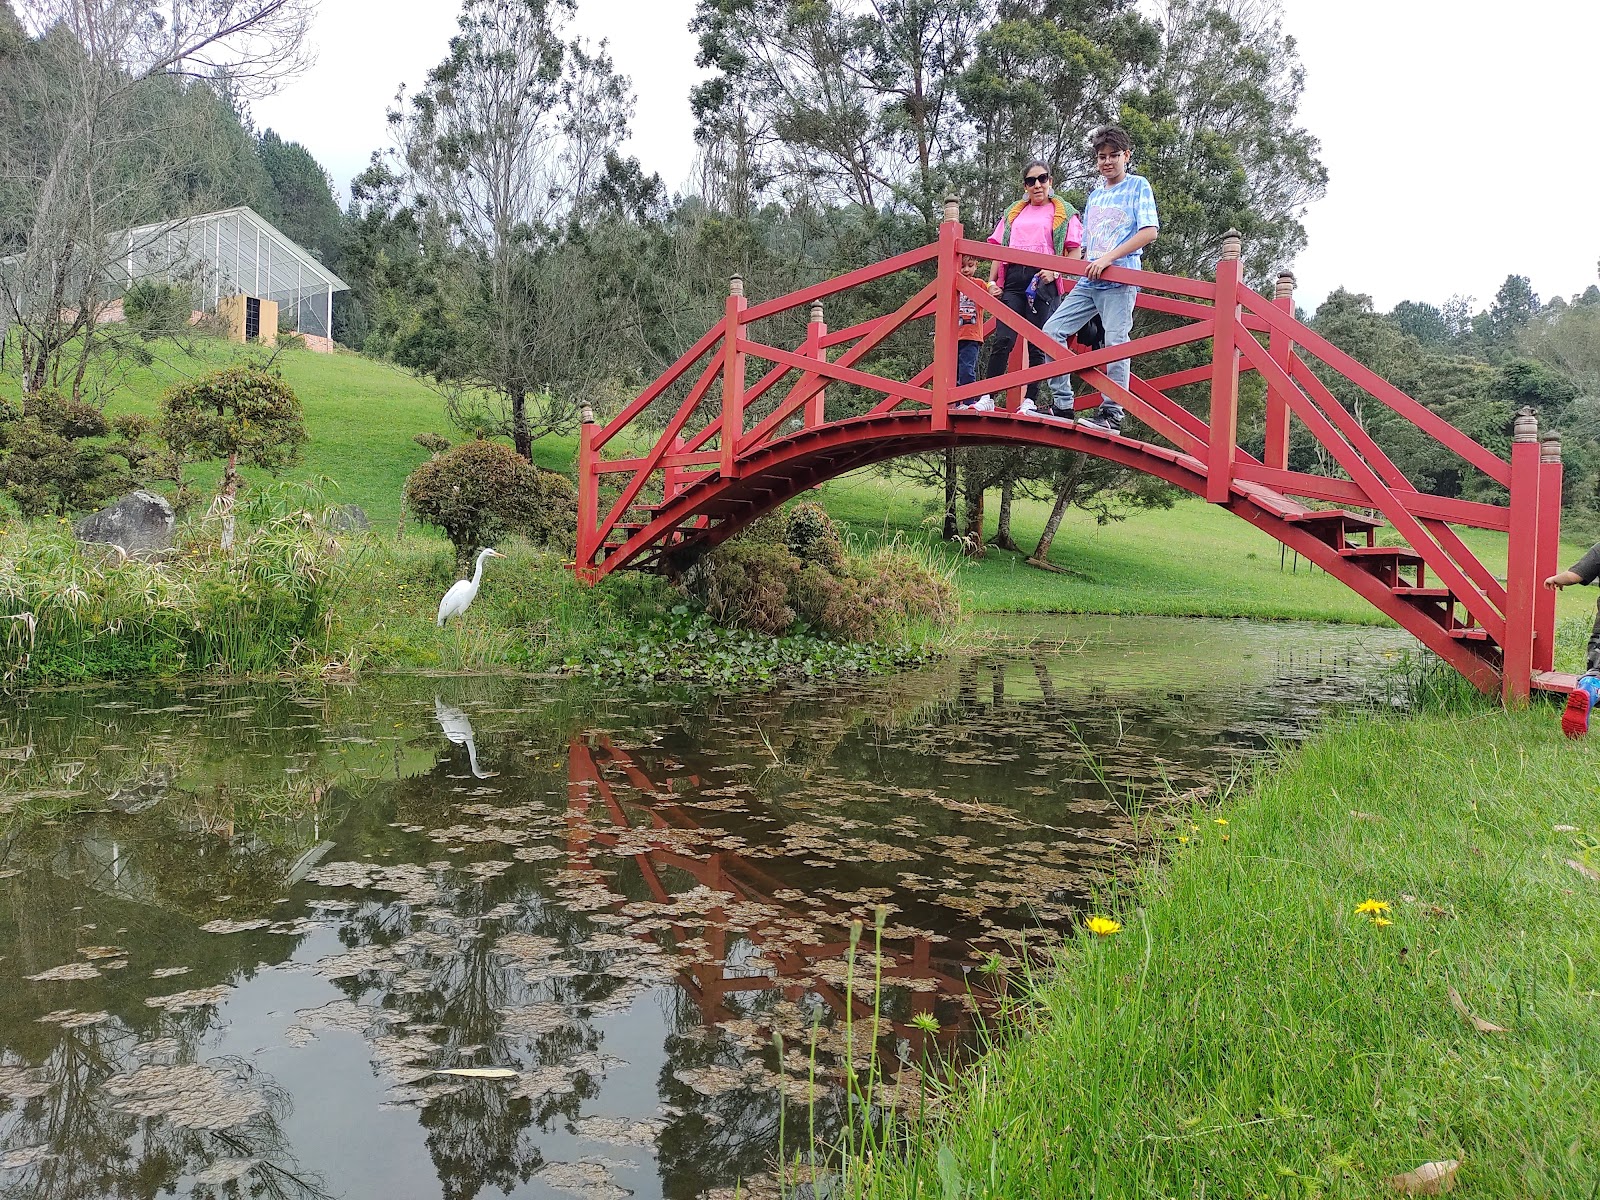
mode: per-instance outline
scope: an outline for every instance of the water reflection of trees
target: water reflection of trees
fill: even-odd
[[[600,722],[616,735],[571,739],[583,712],[504,681],[392,683],[355,695],[214,687],[128,699],[33,700],[23,713],[0,716],[0,745],[29,749],[0,761],[0,788],[35,798],[0,822],[0,869],[32,868],[0,885],[0,955],[30,972],[74,960],[80,923],[129,932],[94,939],[159,945],[166,960],[192,968],[174,987],[238,982],[292,954],[303,932],[205,935],[196,926],[215,917],[323,920],[359,968],[330,975],[395,1103],[413,1104],[441,1188],[452,1198],[519,1189],[545,1169],[550,1133],[578,1132],[607,1096],[606,1037],[647,992],[661,1002],[664,1061],[652,1091],[672,1115],[653,1125],[664,1194],[684,1197],[766,1171],[785,1104],[791,1133],[806,1128],[802,1087],[813,1057],[824,1081],[835,1078],[845,1050],[838,1015],[868,1020],[872,906],[885,888],[893,906],[882,1037],[855,1050],[889,1075],[960,1036],[976,945],[1068,911],[1128,826],[1112,799],[1140,771],[1182,782],[1214,765],[1222,708],[1204,688],[1126,696],[1042,651],[952,662],[885,680],[682,703],[614,696]],[[215,1007],[170,1013],[144,1007],[146,986],[111,976],[88,984],[0,987],[0,1072],[25,1065],[52,1082],[38,1097],[0,1099],[0,1155],[39,1144],[63,1149],[25,1168],[23,1195],[47,1198],[176,1187],[218,1159],[260,1157],[283,1178],[240,1188],[299,1187],[281,1129],[287,1098],[258,1076],[268,1106],[240,1133],[210,1134],[128,1115],[103,1089],[155,1041],[172,1040],[171,1061],[197,1061],[217,1033]],[[981,914],[951,905],[949,880],[964,872],[971,891],[1054,865],[1035,908],[1000,890]],[[407,864],[416,887],[393,876],[352,897],[317,872],[339,864]],[[37,1021],[66,994],[112,1015],[76,1030]],[[853,988],[842,977],[851,920],[868,921]],[[436,1070],[509,1065],[518,1081],[451,1080]],[[820,1104],[820,1131],[838,1128],[837,1093]],[[913,848],[920,862],[865,853],[873,846]],[[938,1020],[938,1040],[910,1022],[920,1013]],[[1121,773],[1103,771],[1106,747],[1122,755]]]
[[[235,1059],[225,1064],[263,1098],[262,1108],[246,1121],[224,1130],[199,1129],[126,1111],[106,1085],[161,1060],[193,1062],[206,1020],[163,1019],[154,1040],[114,1018],[96,1024],[61,1030],[49,1052],[29,1072],[27,1082],[0,1089],[0,1167],[12,1165],[4,1194],[17,1200],[97,1200],[108,1195],[149,1197],[174,1190],[181,1180],[194,1181],[193,1196],[220,1195],[223,1185],[200,1182],[221,1163],[234,1165],[236,1186],[250,1195],[280,1200],[318,1200],[329,1195],[319,1179],[300,1170],[283,1127],[292,1106],[288,1095],[258,1069]],[[0,1073],[17,1066],[13,1055],[0,1055]]]

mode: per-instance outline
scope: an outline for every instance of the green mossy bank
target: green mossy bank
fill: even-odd
[[[1457,1161],[1459,1195],[1584,1200],[1600,1186],[1600,740],[1567,742],[1547,707],[1513,714],[1473,701],[1402,720],[1371,716],[1341,721],[1212,811],[1198,811],[1161,833],[1158,852],[1102,902],[1123,928],[1109,937],[1080,931],[1037,982],[1033,997],[998,1025],[998,1047],[955,1081],[950,1119],[917,1132],[905,1156],[858,1170],[850,1194],[860,1197],[1360,1197],[1398,1194],[1393,1179],[1428,1162]],[[1472,1017],[1505,1030],[1479,1032]]]

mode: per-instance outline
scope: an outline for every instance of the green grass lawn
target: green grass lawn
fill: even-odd
[[[393,525],[400,513],[402,487],[407,474],[429,455],[411,439],[419,433],[436,433],[457,441],[463,436],[449,425],[442,396],[423,381],[389,363],[345,350],[328,356],[301,349],[283,349],[273,363],[302,402],[310,440],[302,463],[284,475],[286,479],[333,482],[328,494],[335,501],[360,505],[377,524]],[[192,356],[170,342],[153,343],[157,362],[129,370],[107,405],[107,413],[134,412],[155,416],[163,391],[204,371],[248,357],[259,359],[264,351],[203,337],[188,343],[197,351]],[[537,445],[536,458],[543,465],[564,469],[570,465],[576,444],[573,438],[546,438]],[[219,467],[195,469],[195,480],[209,485],[221,471]],[[0,394],[16,395],[14,376],[0,381]],[[245,471],[247,478],[261,479],[260,472]]]
[[[992,549],[982,561],[966,560],[937,537],[941,497],[932,491],[871,469],[830,481],[814,494],[860,539],[915,541],[952,567],[968,612],[1076,612],[1227,616],[1384,624],[1387,620],[1337,581],[1284,553],[1278,543],[1231,514],[1187,498],[1168,511],[1139,512],[1101,527],[1081,511],[1068,512],[1049,557],[1069,573],[1058,575],[1026,566],[1021,555]],[[347,351],[325,356],[303,350],[283,350],[276,363],[303,403],[311,440],[303,462],[287,477],[309,481],[331,481],[330,498],[362,506],[380,532],[391,529],[399,515],[403,481],[427,453],[411,439],[424,431],[459,439],[446,420],[443,398],[423,381],[391,364]],[[255,351],[214,340],[199,340],[195,358],[168,344],[157,344],[159,362],[130,372],[109,410],[155,413],[161,393],[173,383]],[[1017,504],[1012,529],[1020,545],[1033,549],[1048,511],[1047,503],[1023,500]],[[576,439],[554,436],[536,443],[535,460],[552,469],[571,469]],[[1505,536],[1467,532],[1465,539],[1497,573],[1504,570]],[[1561,597],[1561,614],[1571,618],[1590,611],[1590,597],[1571,589]],[[1563,563],[1575,561],[1584,546],[1564,546]],[[195,472],[202,484],[215,478],[215,467]]]
[[[908,1152],[861,1167],[852,1197],[1153,1197],[1348,1198],[1408,1194],[1388,1182],[1428,1162],[1457,1161],[1462,1196],[1588,1200],[1600,1187],[1600,841],[1600,741],[1568,742],[1546,706],[1515,714],[1478,702],[1406,719],[1352,718],[1258,775],[1247,792],[1163,829],[1161,860],[1102,898],[1100,911],[1121,920],[1120,933],[1071,938],[1024,1007],[1000,1026],[998,1050],[960,1073],[952,1089],[953,1117],[917,1133]],[[1366,900],[1382,901],[1381,922],[1357,911]],[[1472,1016],[1501,1029],[1480,1033]]]

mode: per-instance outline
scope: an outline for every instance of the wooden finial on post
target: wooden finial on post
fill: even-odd
[[[1276,280],[1275,299],[1283,300],[1292,298],[1296,282],[1296,278],[1292,271],[1284,271],[1279,273]]]
[[[822,301],[818,300],[811,305],[810,316],[810,324],[815,325],[821,325],[824,321],[824,306]]]
[[[729,295],[732,297],[743,297],[745,294],[742,276],[736,274],[731,277],[729,287]]]
[[[1237,229],[1231,228],[1224,233],[1222,260],[1239,260],[1242,255],[1242,235]]]
[[[581,406],[580,417],[580,423],[584,425],[593,425],[596,420],[594,411],[590,403],[586,402]]]
[[[1562,460],[1561,435],[1553,431],[1543,435],[1541,439],[1541,464],[1560,464]]]
[[[960,219],[959,214],[959,199],[954,196],[947,196],[944,205],[944,211],[943,222],[949,224],[958,223]]]
[[[1532,408],[1526,406],[1519,410],[1514,423],[1513,442],[1539,442],[1537,418]]]

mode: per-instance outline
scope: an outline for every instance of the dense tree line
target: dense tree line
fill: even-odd
[[[142,134],[100,158],[38,115],[75,88],[92,56],[68,24],[27,19],[37,0],[0,1],[0,153],[30,168],[0,182],[0,254],[32,253],[48,201],[38,181],[71,150],[100,181],[133,181],[95,216],[101,228],[249,203],[353,284],[335,305],[338,341],[388,358],[433,382],[460,429],[508,436],[526,457],[538,436],[570,427],[583,402],[613,413],[719,317],[730,274],[742,274],[752,296],[771,296],[925,243],[934,234],[945,194],[959,195],[968,229],[982,237],[1017,194],[1020,166],[1034,156],[1052,164],[1059,191],[1080,208],[1092,179],[1089,129],[1117,120],[1135,139],[1134,169],[1150,178],[1161,208],[1161,235],[1144,260],[1153,270],[1207,276],[1228,227],[1243,231],[1247,280],[1264,290],[1306,243],[1302,215],[1327,185],[1316,139],[1297,119],[1303,77],[1294,43],[1262,0],[879,0],[699,0],[692,21],[706,78],[689,91],[699,149],[691,182],[677,195],[621,152],[633,114],[634,93],[604,48],[570,36],[574,0],[463,0],[455,35],[419,89],[395,98],[391,145],[376,150],[341,211],[330,178],[303,147],[250,124],[246,64],[218,62],[210,73],[169,69],[129,51],[94,71],[127,86],[113,125]],[[1568,501],[1593,509],[1600,467],[1600,287],[1542,305],[1526,277],[1512,276],[1481,312],[1469,298],[1407,301],[1381,314],[1366,297],[1336,290],[1309,317],[1315,328],[1484,443],[1503,450],[1516,407],[1531,403],[1568,435]],[[1165,502],[1164,490],[1117,468],[1044,451],[972,450],[893,468],[946,489],[946,532],[981,528],[984,492],[999,489],[1000,542],[1008,542],[1011,499],[1029,493],[1112,520],[1131,507]],[[1419,487],[1469,497],[1493,492],[1400,420],[1329,381]],[[128,347],[79,323],[55,329],[30,360],[40,385],[84,400],[94,358]],[[835,328],[902,301],[922,280],[896,277],[829,306]],[[888,339],[867,364],[884,372],[913,371],[927,360],[926,329]],[[1245,386],[1244,438],[1261,438],[1259,387]],[[1295,439],[1294,466],[1331,471],[1308,438]],[[1186,346],[1144,371],[1180,369],[1206,351]],[[834,387],[830,406],[866,403],[849,388]],[[800,317],[768,336],[798,341]],[[958,469],[968,494],[957,515]]]

